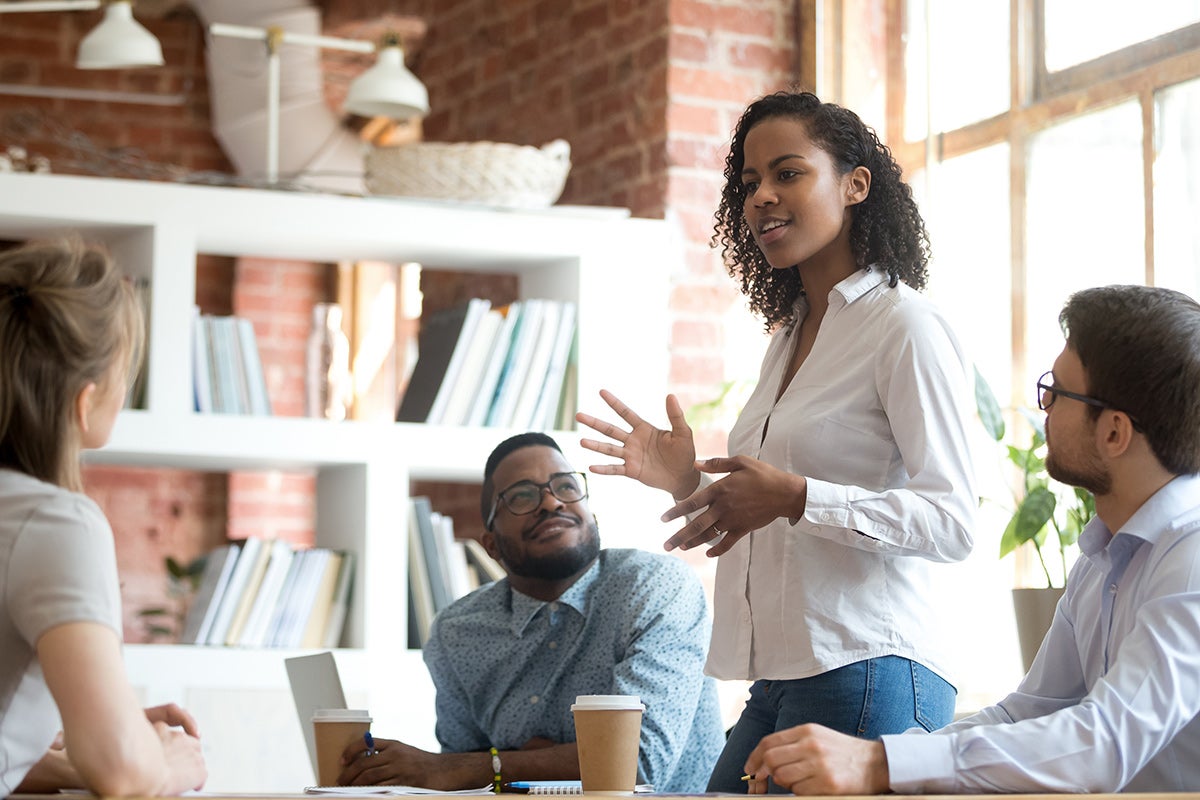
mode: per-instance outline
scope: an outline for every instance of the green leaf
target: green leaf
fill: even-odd
[[[1084,527],[1095,515],[1095,504],[1094,497],[1087,490],[1077,487],[1073,487],[1073,495],[1075,502],[1067,511],[1066,517],[1067,523],[1059,533],[1060,545],[1065,548],[1075,544]]]
[[[165,557],[165,564],[169,575],[177,580],[185,578],[187,574],[187,569],[171,556]]]
[[[1073,508],[1067,511],[1066,523],[1058,530],[1058,537],[1060,546],[1064,548],[1073,545],[1077,540],[1083,526],[1076,509]]]
[[[1015,532],[1018,517],[1015,513],[1010,520],[1001,538],[1000,543],[999,558],[1003,558],[1017,548],[1021,543],[1016,539]]]
[[[986,430],[993,439],[998,442],[1002,440],[1005,434],[1005,425],[1000,407],[993,392],[976,365],[974,369],[975,381],[975,397],[978,415]]]
[[[1037,486],[1021,501],[1016,513],[1014,535],[1017,541],[1021,543],[1034,539],[1041,533],[1053,515],[1057,503],[1057,499],[1053,492],[1043,486]],[[1036,541],[1039,546],[1044,538]]]
[[[1033,432],[1032,443],[1029,450],[1036,450],[1045,444],[1045,437],[1044,426],[1045,418],[1043,413],[1035,412],[1030,409],[1023,407],[1019,409],[1028,422]]]
[[[1022,470],[1028,484],[1031,477],[1036,475],[1044,470],[1044,460],[1037,452],[1037,447],[1033,446],[1024,449],[1008,444],[1007,449],[1009,461]]]
[[[1083,520],[1085,523],[1095,516],[1096,512],[1094,496],[1087,490],[1080,487],[1074,487],[1074,493],[1078,501],[1079,505],[1083,510],[1085,514]]]
[[[137,612],[137,616],[145,618],[159,616],[167,615],[171,613],[168,609],[160,607],[148,607],[142,609]]]
[[[685,410],[685,418],[692,427],[708,424],[718,419],[724,411],[740,411],[740,406],[732,407],[740,398],[740,390],[749,383],[744,380],[732,380],[723,382],[720,386],[719,393],[715,399],[694,404]]]

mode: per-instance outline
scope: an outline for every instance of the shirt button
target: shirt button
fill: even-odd
[[[820,515],[820,519],[825,522],[829,522],[833,520],[833,515],[829,512],[824,512]]]
[[[534,695],[530,697],[530,702],[531,704],[535,704],[539,702],[539,697],[536,695]]]
[[[1109,589],[1110,595],[1116,595],[1119,587],[1115,583],[1110,585]]]
[[[548,648],[553,650],[557,648],[557,642],[552,641],[548,643]]]
[[[558,608],[559,607],[557,602],[552,602],[549,604],[549,608],[551,612],[557,612]]]

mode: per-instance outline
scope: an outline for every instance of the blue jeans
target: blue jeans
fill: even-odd
[[[846,734],[871,739],[919,726],[931,730],[944,726],[953,719],[956,690],[938,675],[916,662],[897,656],[887,656],[863,661],[805,679],[754,682],[744,711],[729,736],[708,783],[707,792],[745,793],[748,785],[740,779],[746,759],[760,740],[770,733],[806,723],[817,723]],[[791,793],[770,783],[771,792]]]

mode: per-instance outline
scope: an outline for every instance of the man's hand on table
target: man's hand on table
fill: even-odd
[[[337,782],[342,785],[396,785],[415,786],[447,791],[483,785],[490,782],[490,762],[490,756],[486,753],[445,754],[428,752],[395,740],[375,738],[375,753],[368,755],[361,742],[351,743],[342,754],[343,769]],[[487,772],[487,780],[482,778],[482,772]]]
[[[755,777],[748,781],[748,794],[766,794],[769,776],[779,786],[799,795],[863,795],[886,793],[889,789],[889,776],[884,746],[881,741],[861,739],[845,735],[815,724],[807,724],[780,731],[765,737],[751,753],[745,765],[746,773]]]

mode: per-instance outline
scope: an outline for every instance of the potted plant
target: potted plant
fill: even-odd
[[[1024,666],[1027,671],[1053,618],[1054,610],[1063,593],[1069,568],[1069,551],[1076,543],[1083,528],[1095,514],[1094,498],[1087,490],[1062,484],[1049,477],[1045,462],[1045,436],[1042,416],[1024,408],[1019,409],[1032,431],[1029,443],[1022,445],[1005,442],[1006,428],[1002,412],[989,386],[976,368],[976,400],[979,416],[989,436],[1004,446],[1006,460],[1014,477],[1012,487],[1013,505],[1004,507],[1012,513],[1000,541],[999,557],[1003,558],[1023,546],[1032,548],[1047,582],[1045,587],[1012,589],[1019,639]],[[1048,561],[1046,551],[1057,551]]]

